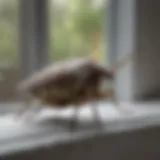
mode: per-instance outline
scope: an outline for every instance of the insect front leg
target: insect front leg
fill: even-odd
[[[42,103],[38,100],[36,99],[32,102],[34,102],[32,106],[30,114],[30,118],[33,119],[36,115],[42,108]]]
[[[74,109],[73,116],[70,122],[69,127],[71,131],[75,130],[76,128],[77,126],[78,128],[78,118],[79,106],[77,105],[75,105],[73,109]]]
[[[93,117],[95,121],[97,127],[99,128],[100,127],[101,129],[102,125],[102,119],[100,113],[99,105],[99,101],[93,101],[92,103],[91,110],[92,108]]]
[[[24,104],[17,114],[16,117],[16,119],[22,119],[26,121],[32,121],[36,114],[40,109],[41,105],[40,105],[39,101],[38,101],[34,99],[32,98],[34,97],[29,96],[27,97],[26,97],[23,103]]]

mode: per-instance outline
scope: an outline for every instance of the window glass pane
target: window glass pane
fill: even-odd
[[[52,61],[57,61],[65,59],[69,57],[80,57],[89,56],[89,55],[99,62],[104,62],[104,47],[103,43],[104,41],[103,37],[104,33],[103,34],[104,16],[104,10],[106,7],[105,0],[52,0],[50,6],[50,45],[51,57]]]
[[[0,101],[7,101],[16,100],[17,98],[15,87],[18,80],[19,75],[18,60],[18,31],[18,22],[17,24],[18,18],[18,0],[0,0]]]

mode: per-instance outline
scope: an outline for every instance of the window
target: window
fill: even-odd
[[[19,66],[18,47],[18,0],[11,0],[13,1],[7,0],[0,0],[0,101],[1,103],[18,100],[17,99],[17,95],[15,87],[19,78]]]
[[[120,144],[115,137],[120,136],[118,139],[122,140],[128,149],[127,152],[116,152],[121,154],[137,152],[137,147],[130,147],[136,142],[141,143],[140,148],[144,149],[144,142],[150,147],[150,142],[148,130],[141,132],[140,128],[151,126],[159,123],[159,103],[155,105],[144,107],[138,106],[135,111],[130,114],[117,114],[110,104],[108,109],[106,104],[102,105],[102,114],[107,125],[104,125],[104,142],[101,135],[92,137],[87,141],[83,142],[87,138],[98,133],[92,131],[75,134],[68,134],[68,130],[63,129],[53,125],[54,121],[50,119],[39,124],[27,125],[14,123],[10,118],[10,114],[4,117],[4,113],[8,107],[9,113],[19,105],[13,105],[13,101],[18,100],[18,95],[16,91],[16,85],[20,78],[26,76],[37,69],[45,67],[50,59],[50,64],[70,57],[92,56],[99,63],[106,63],[107,45],[109,43],[110,50],[108,54],[113,53],[110,59],[121,59],[124,54],[133,53],[134,49],[134,34],[138,36],[133,32],[136,26],[134,23],[135,6],[138,6],[139,9],[137,13],[142,13],[141,6],[152,9],[152,5],[135,5],[135,1],[123,0],[109,0],[112,2],[107,11],[109,13],[110,21],[106,20],[110,24],[111,34],[107,41],[103,25],[106,31],[106,24],[104,24],[106,17],[106,0],[18,0],[0,0],[0,115],[0,157],[3,152],[9,156],[11,152],[17,152],[21,154],[18,158],[13,157],[13,159],[24,158],[32,158],[36,156],[41,158],[54,159],[52,156],[66,158],[66,156],[73,158],[77,156],[78,150],[82,156],[94,157],[94,152],[97,156],[97,145],[104,146],[99,151],[98,157],[107,156],[108,152],[104,148],[109,148],[111,144],[110,153],[117,157],[129,157],[125,155],[116,156],[114,146],[118,146],[116,143]],[[132,82],[133,69],[130,65],[123,73],[118,74],[116,89],[119,97],[122,98],[132,99]],[[138,14],[136,18],[140,17],[141,27],[147,25],[141,20],[145,18]],[[23,154],[22,150],[24,151],[28,149],[33,151],[33,154]],[[131,130],[139,128],[137,132],[130,132],[123,134],[123,131]],[[108,137],[108,133],[121,132],[121,134],[114,134],[113,137]],[[52,144],[58,144],[60,141],[69,145],[49,145]],[[48,31],[47,13],[49,11],[49,29]],[[156,142],[158,134],[154,136],[152,131],[151,138],[155,138]],[[108,139],[113,138],[112,143],[108,143]],[[75,145],[71,145],[67,142],[74,142]],[[140,1],[138,2],[148,4],[146,1]],[[83,154],[81,148],[88,154]],[[48,149],[48,147],[53,147],[55,150]],[[32,150],[34,148],[40,148],[40,150]],[[146,148],[146,152],[152,148]],[[92,138],[97,140],[93,143]],[[128,139],[132,139],[130,144]],[[10,107],[7,106],[11,101]],[[144,30],[146,35],[148,31]],[[50,117],[53,118],[52,112]],[[127,137],[128,133],[131,137]],[[89,144],[93,145],[90,148]],[[49,2],[48,8],[46,7]],[[143,149],[141,153],[145,151]],[[85,146],[87,147],[85,151]]]
[[[46,10],[42,11],[43,5],[44,2],[35,0],[31,2],[23,2],[16,0],[0,0],[0,103],[8,103],[18,102],[20,98],[16,90],[16,86],[21,77],[27,76],[30,72],[34,72],[35,69],[44,67],[47,63],[43,61],[50,59],[50,63],[71,57],[91,56],[100,63],[105,60],[104,55],[104,34],[104,20],[105,0],[50,0],[46,4]],[[44,12],[47,17],[49,11],[49,30],[46,29],[48,22],[42,13]],[[14,110],[14,106],[9,109],[10,110]],[[49,45],[46,44],[49,40]],[[30,12],[26,11],[30,9]],[[44,47],[47,50],[43,50]],[[47,53],[47,52],[49,52],[49,57]],[[6,108],[5,106],[0,108]],[[44,37],[45,34],[46,40]]]
[[[81,57],[90,56],[99,62],[103,63],[104,57],[104,47],[106,44],[104,46],[104,13],[106,6],[106,0],[51,0],[50,11],[50,48],[50,55],[52,61],[57,61],[65,59],[69,57]]]

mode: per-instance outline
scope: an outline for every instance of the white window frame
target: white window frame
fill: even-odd
[[[135,44],[136,39],[135,35],[136,27],[136,0],[110,0],[108,1],[109,9],[109,15],[108,19],[109,21],[108,30],[108,34],[109,38],[108,39],[109,57],[108,62],[110,63],[111,67],[120,62],[127,56],[130,55],[131,59],[127,65],[122,69],[118,70],[116,74],[115,87],[115,98],[119,101],[134,101],[135,99],[134,92],[135,94],[135,74],[134,59],[136,47]]]

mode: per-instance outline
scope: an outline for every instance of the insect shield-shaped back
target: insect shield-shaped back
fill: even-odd
[[[19,90],[22,92],[28,92],[34,97],[40,100],[42,103],[47,104],[54,106],[66,106],[72,104],[80,103],[84,103],[87,101],[94,100],[100,98],[99,96],[100,92],[99,90],[100,82],[101,84],[103,78],[112,79],[113,77],[112,72],[101,66],[89,59],[84,59],[78,58],[80,59],[75,59],[63,61],[59,62],[44,69],[38,72],[37,72],[27,79],[22,82],[19,86]]]

